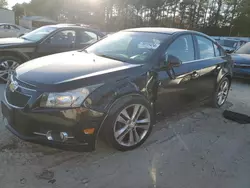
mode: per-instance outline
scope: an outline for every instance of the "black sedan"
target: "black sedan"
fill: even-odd
[[[2,102],[2,111],[7,128],[21,139],[59,146],[65,146],[89,149],[94,149],[96,139],[101,133],[110,145],[119,150],[131,150],[141,145],[150,134],[156,118],[156,114],[160,113],[164,114],[208,97],[214,107],[221,107],[226,101],[231,82],[233,64],[231,59],[217,43],[207,36],[198,32],[174,29],[160,28],[141,28],[122,31],[105,38],[84,50],[62,53],[33,60],[18,67],[13,73],[5,91],[5,98]]]
[[[245,78],[250,78],[250,41],[242,46],[232,54],[232,56],[234,63],[234,67],[233,71],[234,73],[234,77]]]
[[[9,72],[14,69],[21,64],[31,59],[37,58],[43,56],[61,52],[72,51],[72,50],[81,49],[95,42],[104,36],[101,32],[94,30],[90,28],[79,25],[69,24],[60,24],[54,25],[46,26],[39,28],[29,33],[24,35],[19,38],[8,38],[0,39],[0,79],[6,81],[8,78]]]

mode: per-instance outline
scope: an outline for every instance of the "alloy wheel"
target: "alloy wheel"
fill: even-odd
[[[229,83],[226,79],[225,81],[223,81],[219,87],[219,89],[217,97],[217,104],[220,106],[224,104],[227,98],[227,97],[229,90]]]
[[[144,106],[140,104],[133,104],[123,109],[118,116],[115,122],[114,131],[114,136],[116,140],[120,145],[129,147],[134,146],[139,143],[143,140],[147,134],[150,128],[151,123],[149,110]]]
[[[6,82],[8,81],[11,71],[15,70],[19,65],[19,63],[14,60],[5,60],[1,62],[0,65],[0,78]]]

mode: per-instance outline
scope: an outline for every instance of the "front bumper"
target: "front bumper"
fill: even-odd
[[[64,149],[74,150],[81,151],[93,151],[95,148],[95,144],[98,131],[101,124],[104,118],[104,114],[96,112],[90,110],[85,108],[65,109],[49,109],[31,110],[16,108],[7,102],[6,99],[1,102],[2,112],[7,129],[9,130],[18,137],[23,140],[47,145],[53,147]],[[60,132],[66,132],[69,136],[67,140],[62,140],[60,136]],[[93,128],[95,130],[93,134],[86,134],[83,130]],[[50,141],[46,135],[49,131],[53,137]]]

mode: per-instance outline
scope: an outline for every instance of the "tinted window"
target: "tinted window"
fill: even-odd
[[[17,26],[11,25],[10,24],[11,29],[20,30]]]
[[[98,36],[94,33],[89,31],[81,31],[79,34],[79,43],[82,44],[91,44],[97,41],[98,40]]]
[[[201,36],[197,36],[198,45],[200,54],[200,59],[212,58],[215,57],[214,49],[213,44],[214,43],[210,40],[206,38]]]
[[[11,29],[10,25],[4,25],[4,29]]]
[[[154,55],[154,53],[168,37],[170,35],[158,33],[136,32],[118,32],[107,37],[94,44],[85,50],[89,53],[93,53],[99,56],[110,58],[133,63],[144,63],[148,59]]]
[[[71,45],[75,43],[75,37],[76,35],[74,30],[66,30],[58,32],[54,35],[48,40],[50,44],[55,45]]]
[[[0,29],[4,29],[4,25],[0,25]]]
[[[168,55],[172,55],[178,58],[183,62],[185,63],[186,62],[191,61],[195,59],[194,52],[194,47],[192,37],[191,35],[183,35],[178,38],[171,44],[167,50]]]

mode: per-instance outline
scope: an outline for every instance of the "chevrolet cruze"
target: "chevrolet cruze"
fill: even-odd
[[[133,149],[143,144],[150,134],[156,119],[156,114],[167,114],[171,111],[181,108],[195,101],[208,99],[213,107],[221,107],[226,101],[231,84],[233,64],[231,58],[213,39],[199,32],[165,28],[140,28],[121,31],[105,38],[83,50],[67,52],[35,59],[21,65],[12,73],[4,94],[4,99],[1,104],[5,123],[8,129],[21,139],[56,146],[62,146],[72,148],[79,148],[83,150],[95,149],[96,138],[100,135],[114,148],[124,151]]]

